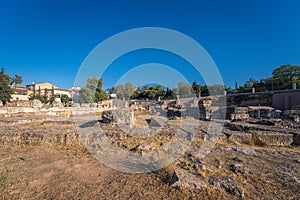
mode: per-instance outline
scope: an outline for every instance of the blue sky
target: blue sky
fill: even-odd
[[[0,0],[0,67],[4,67],[7,73],[11,75],[18,74],[23,77],[25,83],[49,81],[62,88],[70,88],[74,83],[77,72],[85,58],[100,42],[120,32],[130,29],[142,27],[162,27],[172,29],[183,33],[194,39],[204,47],[216,64],[226,85],[233,87],[236,80],[241,85],[251,77],[258,79],[270,76],[273,69],[283,64],[300,64],[300,1],[276,1],[218,0],[204,1],[148,0],[99,1],[57,0]],[[120,66],[128,64],[128,68],[139,59],[138,64],[156,61],[172,66],[179,62],[169,59],[166,64],[167,54],[159,52],[151,52],[151,60],[147,52],[137,53],[116,61]],[[108,69],[104,77],[104,87],[111,87],[121,75],[119,70]],[[189,80],[202,79],[186,68],[185,72]]]

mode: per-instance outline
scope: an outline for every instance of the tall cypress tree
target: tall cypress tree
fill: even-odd
[[[108,99],[108,95],[102,88],[103,82],[103,78],[100,78],[98,82],[95,94],[96,101],[99,101]]]

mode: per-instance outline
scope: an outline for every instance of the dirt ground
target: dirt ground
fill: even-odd
[[[71,149],[60,147],[45,148],[41,146],[35,147],[2,147],[0,153],[1,172],[0,177],[0,194],[3,199],[219,199],[223,198],[228,199],[234,199],[235,197],[221,190],[217,190],[207,189],[202,191],[182,189],[170,187],[168,181],[164,180],[168,175],[163,171],[139,174],[133,174],[120,172],[107,167],[91,156],[83,150]],[[217,173],[232,175],[245,190],[245,199],[299,199],[300,184],[299,165],[299,150],[285,149],[280,148],[275,150],[257,149],[258,155],[254,160],[234,151],[227,151],[220,147],[206,159],[213,164],[215,157],[226,163]],[[254,171],[254,174],[235,174],[227,169],[229,163],[235,163],[232,159],[237,157],[247,163],[247,166]],[[214,169],[209,173],[214,173],[218,170]]]

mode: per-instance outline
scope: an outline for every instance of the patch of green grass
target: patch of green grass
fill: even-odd
[[[195,164],[192,162],[180,162],[179,166],[184,169],[189,170],[194,167]]]
[[[1,191],[7,188],[8,186],[8,178],[9,180],[8,173],[5,171],[1,171],[0,174],[0,191]]]
[[[3,171],[3,168],[1,172],[0,170],[0,192],[2,192],[6,189],[20,182],[18,181],[20,180],[14,181],[12,181],[10,175],[11,172],[8,171],[4,169]]]

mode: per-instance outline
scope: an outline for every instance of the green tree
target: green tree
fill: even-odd
[[[209,96],[210,95],[209,88],[207,85],[203,85],[205,86],[202,86],[201,91],[201,96]]]
[[[194,82],[192,84],[192,88],[197,98],[198,97],[199,97],[201,93],[201,85],[199,85],[196,81],[195,79]]]
[[[215,84],[213,85],[208,87],[210,95],[223,95],[226,88],[224,85],[219,84]]]
[[[21,85],[23,82],[23,80],[21,76],[19,75],[15,75],[15,76],[10,78],[10,85],[16,85],[14,86],[18,85]]]
[[[244,85],[239,88],[239,92],[251,92],[253,87],[254,88],[255,88],[257,92],[259,87],[260,89],[259,83],[256,79],[252,78],[249,78],[248,82],[247,80],[246,83]]]
[[[64,105],[65,104],[70,101],[70,99],[68,95],[64,94],[61,96],[61,101]]]
[[[179,82],[178,85],[179,95],[182,97],[190,96],[191,94],[191,88],[190,84],[189,84],[185,82]]]
[[[102,87],[103,83],[103,78],[100,78],[98,81],[97,87],[96,88],[95,97],[96,101],[100,101],[108,99],[108,94],[104,91]]]
[[[166,92],[163,98],[164,99],[176,99],[176,95],[173,90],[172,91],[169,87],[168,89],[167,87]]]
[[[292,83],[300,84],[300,66],[298,65],[294,65],[286,64],[288,65],[283,65],[273,70],[272,75],[273,86],[275,90],[282,89],[291,89],[292,87]]]
[[[142,90],[138,89],[134,94],[132,97],[132,98],[141,99],[146,99],[157,100],[159,98],[163,99],[165,97],[166,93],[163,87],[159,85],[147,85],[143,87]]]
[[[138,87],[133,85],[131,82],[127,82],[124,84],[120,84],[114,87],[112,92],[117,94],[117,98],[120,99],[124,99],[122,98],[129,99],[137,95],[138,94],[134,91],[138,90]]]
[[[41,94],[41,89],[39,85],[38,92],[39,97]]]
[[[95,102],[95,97],[94,93],[91,89],[87,87],[83,87],[79,92],[79,96],[78,101],[80,103],[91,103]]]
[[[99,80],[97,77],[92,77],[94,78],[88,78],[85,85],[79,92],[78,102],[81,103],[91,103],[96,102],[96,98],[95,96],[96,90]]]
[[[55,93],[54,88],[52,85],[51,94],[51,95],[49,99],[50,104],[52,104],[55,100]]]
[[[81,103],[90,103],[97,102],[101,100],[108,99],[108,95],[102,87],[103,83],[103,79],[101,78],[94,77],[92,78],[88,78],[84,87],[79,91],[79,95],[78,102]]]
[[[11,79],[9,75],[4,73],[4,68],[2,68],[0,72],[0,102],[1,100],[3,104],[5,104],[10,101],[11,97],[11,94],[13,94],[13,92],[10,86],[10,79]]]

